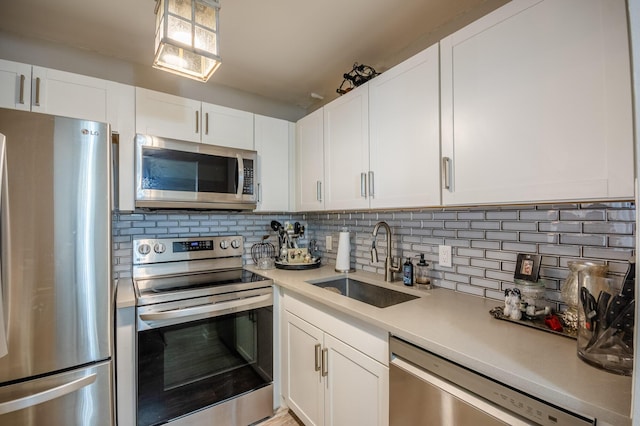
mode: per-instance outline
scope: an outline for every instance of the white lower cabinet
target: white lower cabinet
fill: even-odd
[[[389,386],[388,347],[386,333],[374,330],[368,330],[326,313],[295,298],[285,296],[285,309],[283,325],[283,392],[286,403],[305,425],[388,425],[388,390]]]

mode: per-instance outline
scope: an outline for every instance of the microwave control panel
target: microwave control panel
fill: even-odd
[[[243,194],[252,195],[253,195],[254,191],[254,171],[253,167],[245,167],[244,170],[244,177]]]

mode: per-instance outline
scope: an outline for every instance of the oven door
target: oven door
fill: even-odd
[[[257,152],[176,140],[138,134],[136,138],[135,161],[136,191],[136,207],[195,207],[210,208],[212,204],[217,204],[219,208],[255,208],[256,200],[254,178],[254,170],[257,160]]]
[[[273,372],[273,297],[271,287],[260,289],[141,307],[137,308],[137,369],[138,403],[137,424],[141,426],[161,424],[196,411],[221,403],[271,384]]]

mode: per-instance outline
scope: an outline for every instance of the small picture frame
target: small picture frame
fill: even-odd
[[[537,282],[538,280],[540,266],[541,260],[541,255],[535,255],[518,253],[517,260],[514,276],[515,279],[520,279],[532,282]]]

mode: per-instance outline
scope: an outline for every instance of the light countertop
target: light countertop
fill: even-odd
[[[260,270],[250,265],[247,269],[274,280],[275,284],[312,300],[331,310],[338,311],[382,329],[432,352],[562,408],[598,419],[598,424],[630,425],[632,379],[607,372],[588,365],[576,356],[576,340],[493,318],[488,311],[501,303],[496,301],[455,292],[447,289],[419,290],[404,285],[400,282],[385,283],[381,275],[360,271],[348,275],[363,281],[422,296],[417,299],[385,308],[377,308],[312,285],[306,282],[345,274],[335,273],[332,264],[321,268],[301,271],[278,270]]]

